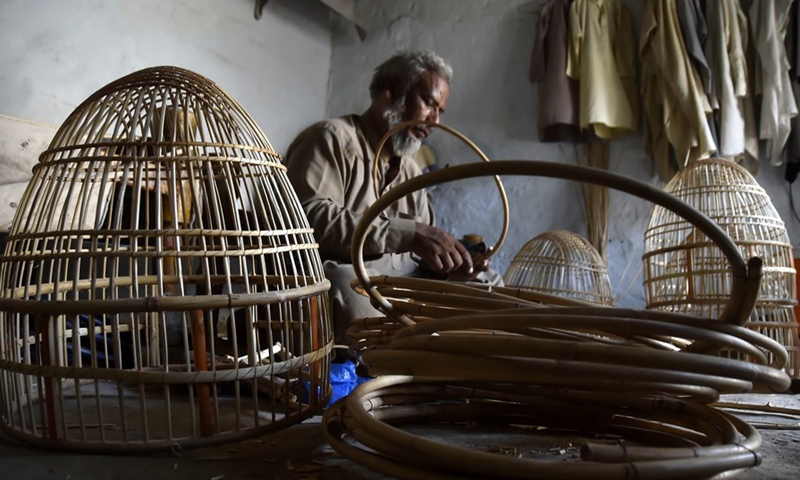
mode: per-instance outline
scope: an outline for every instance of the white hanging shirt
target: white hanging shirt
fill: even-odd
[[[791,0],[760,0],[753,3],[749,11],[752,37],[759,61],[758,74],[761,80],[761,105],[759,138],[766,141],[767,155],[772,165],[778,166],[785,162],[785,149],[791,129],[791,119],[797,115],[798,111],[789,76],[790,65],[786,53],[784,42],[791,4]]]
[[[747,37],[747,22],[737,0],[708,0],[706,10],[706,19],[709,32],[706,57],[713,71],[718,72],[713,78],[709,99],[716,113],[719,126],[718,157],[733,157],[742,156],[745,152],[745,114],[742,100],[747,94],[747,81],[745,52]]]

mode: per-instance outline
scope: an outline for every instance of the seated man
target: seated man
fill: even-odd
[[[315,232],[326,274],[332,285],[330,296],[332,303],[336,343],[347,343],[344,334],[352,318],[380,316],[367,299],[352,290],[349,282],[356,277],[350,258],[351,237],[363,214],[376,200],[373,176],[373,161],[379,141],[389,129],[405,121],[416,120],[438,122],[448,100],[452,69],[439,56],[431,52],[409,51],[398,53],[376,68],[369,88],[372,100],[370,107],[361,115],[353,114],[316,123],[305,130],[290,145],[285,158],[289,178]],[[365,263],[370,275],[413,276],[418,271],[420,258],[428,268],[452,280],[471,280],[489,269],[486,259],[474,263],[470,253],[455,237],[433,225],[433,211],[425,191],[417,191],[394,204],[375,220],[367,235],[364,249]],[[421,173],[413,157],[432,128],[422,124],[397,131],[382,149],[378,179],[381,193]]]

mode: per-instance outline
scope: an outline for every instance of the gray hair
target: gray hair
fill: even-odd
[[[408,51],[400,51],[377,67],[369,87],[371,98],[374,99],[384,91],[389,81],[395,79],[399,80],[403,95],[408,92],[412,85],[418,80],[421,75],[427,71],[437,74],[446,80],[448,84],[452,81],[452,68],[439,56],[433,52],[417,50]]]

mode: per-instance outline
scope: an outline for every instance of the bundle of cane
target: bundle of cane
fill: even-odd
[[[359,281],[372,300],[398,326],[384,346],[364,352],[362,359],[374,379],[365,383],[326,412],[323,421],[327,438],[339,453],[370,468],[400,478],[608,478],[728,478],[759,463],[760,436],[753,427],[710,405],[723,393],[746,392],[757,386],[785,392],[792,380],[782,370],[788,352],[774,340],[741,326],[752,310],[759,290],[762,263],[757,257],[746,261],[727,233],[702,213],[663,191],[618,175],[584,167],[542,162],[497,161],[487,164],[458,166],[412,179],[390,191],[367,211],[354,237],[352,254]],[[366,228],[385,206],[408,193],[441,182],[486,175],[536,175],[596,183],[644,198],[688,220],[720,248],[731,272],[731,295],[718,319],[676,313],[589,306],[539,306],[507,303],[488,309],[490,299],[466,300],[470,295],[458,295],[454,301],[434,297],[429,284],[420,294],[405,284],[404,298],[436,303],[435,313],[444,313],[443,304],[474,311],[416,318],[402,301],[384,296],[384,285],[395,280],[368,277],[361,260]],[[419,422],[452,425],[501,424],[528,438],[528,445],[541,445],[533,437],[576,438],[581,451],[570,461],[543,458],[541,451],[511,457],[480,450],[477,439],[466,430],[466,447],[444,443],[402,430],[399,425]],[[750,362],[689,351],[695,343],[710,349],[731,349],[754,360]],[[476,304],[486,307],[480,312],[473,308]]]

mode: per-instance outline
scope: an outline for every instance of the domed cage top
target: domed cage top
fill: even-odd
[[[157,67],[136,72],[107,85],[82,103],[66,120],[36,166],[9,233],[0,268],[0,380],[3,430],[20,440],[57,448],[108,452],[196,446],[244,438],[299,422],[323,408],[329,395],[329,355],[332,345],[327,288],[314,236],[277,155],[261,130],[240,105],[211,81],[195,73],[175,67]]]
[[[674,195],[710,217],[735,241],[745,258],[757,256],[763,261],[763,275],[758,299],[746,325],[781,343],[790,354],[786,372],[795,377],[800,376],[800,347],[798,340],[798,327],[792,307],[796,304],[796,283],[791,244],[785,226],[766,192],[745,168],[723,159],[708,159],[693,164],[679,172],[665,187],[665,191]],[[718,318],[731,291],[731,276],[725,259],[718,248],[702,233],[671,211],[655,206],[645,235],[644,280],[647,309],[686,313],[712,318]]]
[[[606,266],[598,251],[583,237],[575,233],[563,230],[553,230],[541,234],[526,243],[514,257],[504,277],[505,286],[529,289],[537,292],[567,297],[602,305],[613,305],[614,300]]]

